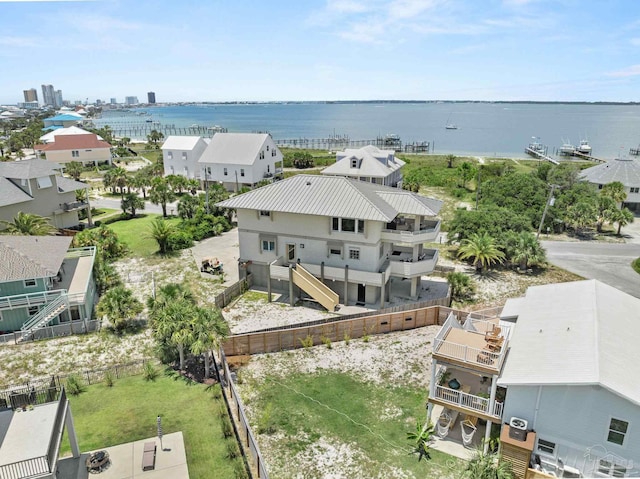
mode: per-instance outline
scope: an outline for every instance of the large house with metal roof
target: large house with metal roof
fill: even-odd
[[[200,179],[200,167],[198,162],[208,144],[206,140],[199,136],[175,136],[173,135],[168,137],[161,147],[163,156],[164,175],[179,175],[184,176],[189,179]]]
[[[52,130],[56,129],[69,127],[77,125],[83,122],[83,117],[80,115],[74,113],[70,113],[63,113],[47,118],[43,119],[44,125],[44,130]]]
[[[417,297],[421,276],[432,273],[438,260],[438,250],[424,248],[424,243],[436,240],[441,224],[437,216],[443,202],[403,190],[337,176],[297,175],[221,202],[217,206],[236,209],[239,229],[240,262],[253,276],[254,284],[291,292],[293,282],[313,297],[316,287],[324,290],[323,294],[330,297],[334,308],[338,301],[344,304],[385,304],[392,294],[393,281],[410,283],[410,296]],[[311,282],[313,287],[305,289]]]
[[[359,149],[348,149],[336,153],[336,163],[326,168],[322,172],[323,175],[344,176],[360,180],[387,186],[396,187],[401,187],[402,181],[402,168],[405,164],[405,162],[395,157],[395,152],[392,150],[381,150],[375,146],[369,145]]]
[[[88,201],[76,201],[76,191],[89,189],[87,184],[60,175],[61,165],[40,159],[27,160],[10,162],[0,162],[0,220],[11,221],[19,212],[36,214],[50,219],[51,224],[57,228],[66,228],[75,227],[79,225],[78,211],[84,209],[88,211],[88,222],[91,223],[90,208]]]
[[[34,149],[39,155],[44,155],[47,161],[59,163],[68,163],[74,161],[84,164],[90,164],[97,165],[103,163],[111,164],[112,155],[111,152],[111,145],[107,142],[101,139],[94,133],[80,134],[59,135],[55,136],[52,142],[42,144],[34,145]]]
[[[243,187],[252,187],[263,180],[271,180],[282,175],[283,158],[282,154],[269,134],[249,133],[216,133],[213,137],[198,161],[201,170],[200,177],[204,183],[219,182],[229,191],[238,191]]]
[[[605,185],[616,181],[623,184],[628,198],[623,202],[623,206],[635,212],[640,212],[640,159],[620,158],[616,158],[581,171],[581,178],[596,186],[600,189]]]
[[[0,235],[0,331],[7,332],[19,331],[19,337],[25,337],[46,326],[77,320],[90,320],[97,295],[93,272],[93,266],[95,258],[95,247],[69,249],[72,238],[67,236],[24,236]]]

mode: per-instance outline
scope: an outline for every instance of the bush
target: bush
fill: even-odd
[[[67,378],[65,386],[66,392],[74,396],[78,395],[85,391],[85,387],[81,380],[79,376],[75,374],[71,374]]]
[[[143,378],[147,381],[155,381],[159,375],[159,371],[157,369],[152,363],[147,361],[144,365],[143,374]]]
[[[264,408],[258,418],[257,431],[260,434],[270,434],[274,433],[276,429],[275,426],[272,415],[273,406],[272,403],[268,403]]]
[[[305,349],[307,349],[313,346],[314,341],[312,336],[308,334],[305,338],[301,338],[299,339],[302,345]]]
[[[112,387],[114,385],[115,381],[115,376],[114,372],[110,369],[105,372],[104,378],[105,382],[105,383],[108,387]]]
[[[168,245],[168,251],[175,251],[188,248],[193,246],[193,238],[189,232],[183,231],[176,231],[169,236]]]

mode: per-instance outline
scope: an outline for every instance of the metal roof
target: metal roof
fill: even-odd
[[[616,181],[620,182],[627,187],[640,187],[640,160],[636,159],[614,159],[581,171],[581,177],[591,183],[604,185]]]
[[[441,201],[421,197],[414,193],[339,176],[297,175],[284,180],[275,182],[271,184],[234,197],[217,204],[222,207],[241,209],[263,210],[321,216],[353,218],[389,222],[400,213],[412,214],[435,215],[441,205]],[[428,208],[422,200],[426,200],[433,205],[434,209]]]
[[[372,145],[358,149],[347,149],[343,152],[336,152],[337,162],[323,170],[321,174],[328,175],[339,175],[364,176],[384,178],[405,165],[405,161],[395,158],[393,150],[381,150]],[[357,167],[352,167],[352,161],[354,158],[357,162]]]
[[[55,276],[58,272],[73,238],[66,236],[22,236],[0,235],[0,282],[16,281],[25,279],[40,278]]]
[[[63,193],[85,189],[89,187],[89,185],[85,183],[61,176],[57,176],[56,178],[58,190]]]
[[[55,141],[55,137],[61,135],[91,134],[91,133],[81,128],[74,126],[63,128],[57,128],[42,136],[38,139],[43,143],[47,143]],[[104,139],[102,137],[98,136],[99,141]]]
[[[8,179],[0,176],[0,207],[33,200],[32,197]]]
[[[0,177],[19,179],[29,179],[58,174],[58,170],[62,168],[60,164],[50,161],[38,159],[32,159],[30,160],[0,162]]]
[[[199,136],[179,136],[173,135],[168,137],[160,149],[167,150],[183,150],[190,151],[194,149],[197,144],[202,138]]]
[[[640,374],[640,349],[637,345],[637,339],[640,335],[640,299],[634,297],[596,280],[574,282],[530,287],[518,308],[518,317],[510,341],[510,349],[499,382],[503,385],[599,385],[635,403],[640,405],[640,383],[632,379]]]
[[[213,137],[200,158],[198,163],[229,164],[253,165],[257,159],[260,151],[269,136],[268,134],[246,133],[216,133]]]

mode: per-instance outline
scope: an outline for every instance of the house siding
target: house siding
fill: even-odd
[[[200,179],[201,170],[198,162],[207,145],[201,137],[192,150],[178,149],[163,149],[163,154],[164,174],[169,175],[173,174],[177,175],[184,176],[190,179]],[[183,159],[183,153],[186,153],[186,159]],[[184,171],[186,166],[187,172]],[[203,174],[202,178],[204,178],[204,171]]]
[[[48,161],[64,164],[72,161],[76,161],[84,163],[94,163],[111,162],[111,152],[110,148],[78,148],[71,150],[64,150],[46,151],[45,156]],[[72,151],[78,151],[78,157],[72,156]]]

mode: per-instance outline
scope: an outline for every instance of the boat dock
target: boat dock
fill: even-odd
[[[394,136],[379,137],[375,139],[357,140],[353,140],[346,136],[334,136],[327,138],[308,138],[286,139],[274,139],[275,144],[280,147],[293,148],[335,151],[348,148],[360,148],[369,145],[373,145],[379,148],[384,149],[393,150],[397,152],[412,153],[429,153],[431,148],[430,142],[424,141],[408,143],[403,143],[398,136]]]
[[[629,151],[629,155],[636,156],[640,156],[640,146],[637,148],[631,148]]]
[[[598,162],[599,163],[606,163],[606,160],[592,156],[592,155],[584,153],[578,151],[574,151],[571,156],[577,157],[581,159]]]
[[[547,155],[547,147],[538,143],[531,143],[524,149],[525,153],[535,158],[542,160],[548,161],[555,165],[559,165],[559,161]]]

